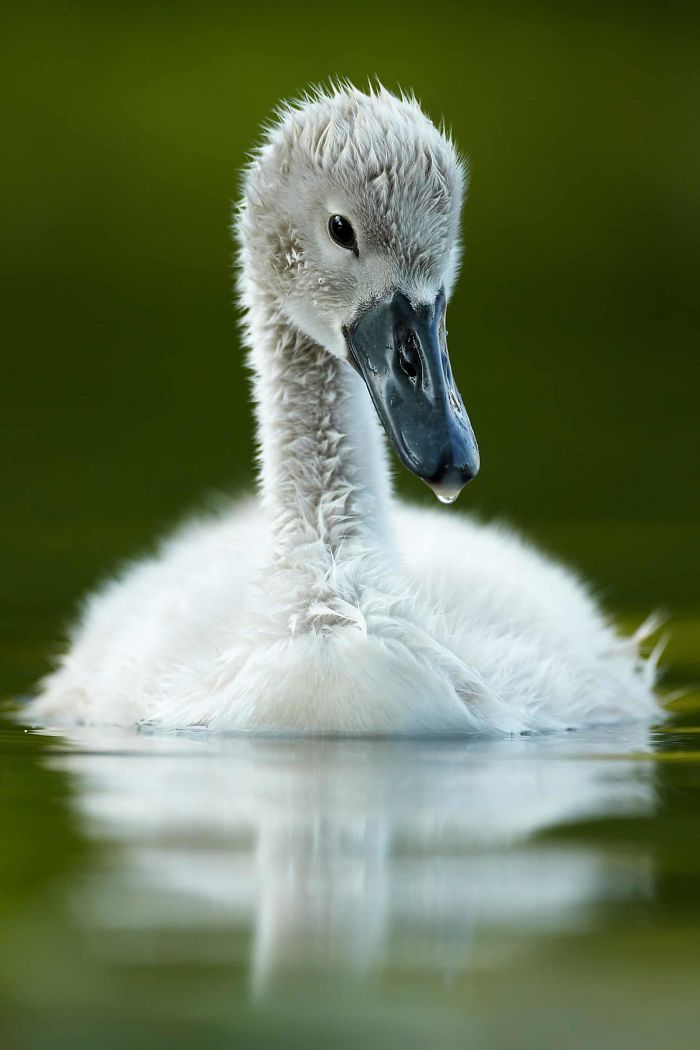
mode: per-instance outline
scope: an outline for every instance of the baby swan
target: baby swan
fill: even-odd
[[[501,528],[482,526],[450,512],[404,507],[392,498],[381,424],[401,461],[447,502],[477,473],[480,461],[472,429],[453,380],[446,346],[445,309],[459,269],[459,219],[466,174],[450,140],[430,122],[413,99],[345,87],[284,109],[248,168],[237,226],[242,304],[257,413],[259,452],[259,496],[187,527],[90,599],[60,666],[45,682],[30,711],[36,719],[319,734],[522,732],[657,716],[652,667],[638,656],[637,641],[618,638],[583,587],[571,574]]]

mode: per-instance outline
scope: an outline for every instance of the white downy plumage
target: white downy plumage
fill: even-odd
[[[380,88],[365,94],[345,84],[281,111],[249,166],[236,228],[240,247],[240,290],[257,412],[259,451],[259,496],[192,524],[89,599],[68,651],[30,708],[35,719],[259,731],[318,733],[420,733],[519,732],[657,717],[653,663],[638,656],[638,638],[620,639],[577,578],[502,528],[478,524],[454,512],[404,507],[392,498],[382,432],[362,378],[349,365],[344,328],[367,307],[399,291],[413,304],[434,303],[442,288],[449,298],[459,264],[459,219],[466,173],[449,138],[429,121],[413,98],[398,98]],[[329,236],[329,216],[338,214],[350,220],[358,244],[350,252]]]

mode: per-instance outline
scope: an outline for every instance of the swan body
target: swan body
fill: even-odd
[[[351,734],[517,732],[652,718],[660,713],[653,692],[654,664],[639,657],[638,638],[620,639],[578,579],[502,527],[481,525],[453,512],[406,507],[393,498],[380,420],[402,461],[447,501],[479,470],[476,443],[449,369],[443,313],[460,263],[458,225],[466,173],[450,140],[429,122],[414,100],[345,86],[282,111],[248,169],[237,227],[241,260],[239,283],[256,404],[260,460],[258,497],[231,505],[191,523],[88,600],[67,652],[33,704],[33,715],[46,722],[78,721],[255,731]]]

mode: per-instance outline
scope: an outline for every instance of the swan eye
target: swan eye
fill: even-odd
[[[357,255],[357,243],[354,230],[349,220],[340,215],[335,214],[330,217],[328,227],[331,238],[339,245],[344,248],[351,250]]]

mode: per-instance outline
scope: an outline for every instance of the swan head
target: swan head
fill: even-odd
[[[413,98],[398,97],[381,88],[365,93],[348,85],[282,109],[248,168],[238,226],[244,297],[250,281],[286,322],[356,370],[363,379],[383,425],[399,457],[410,470],[427,482],[444,502],[451,502],[479,469],[479,454],[471,425],[452,376],[446,343],[446,306],[458,272],[460,253],[459,222],[466,181],[466,170],[449,138],[430,121]]]

